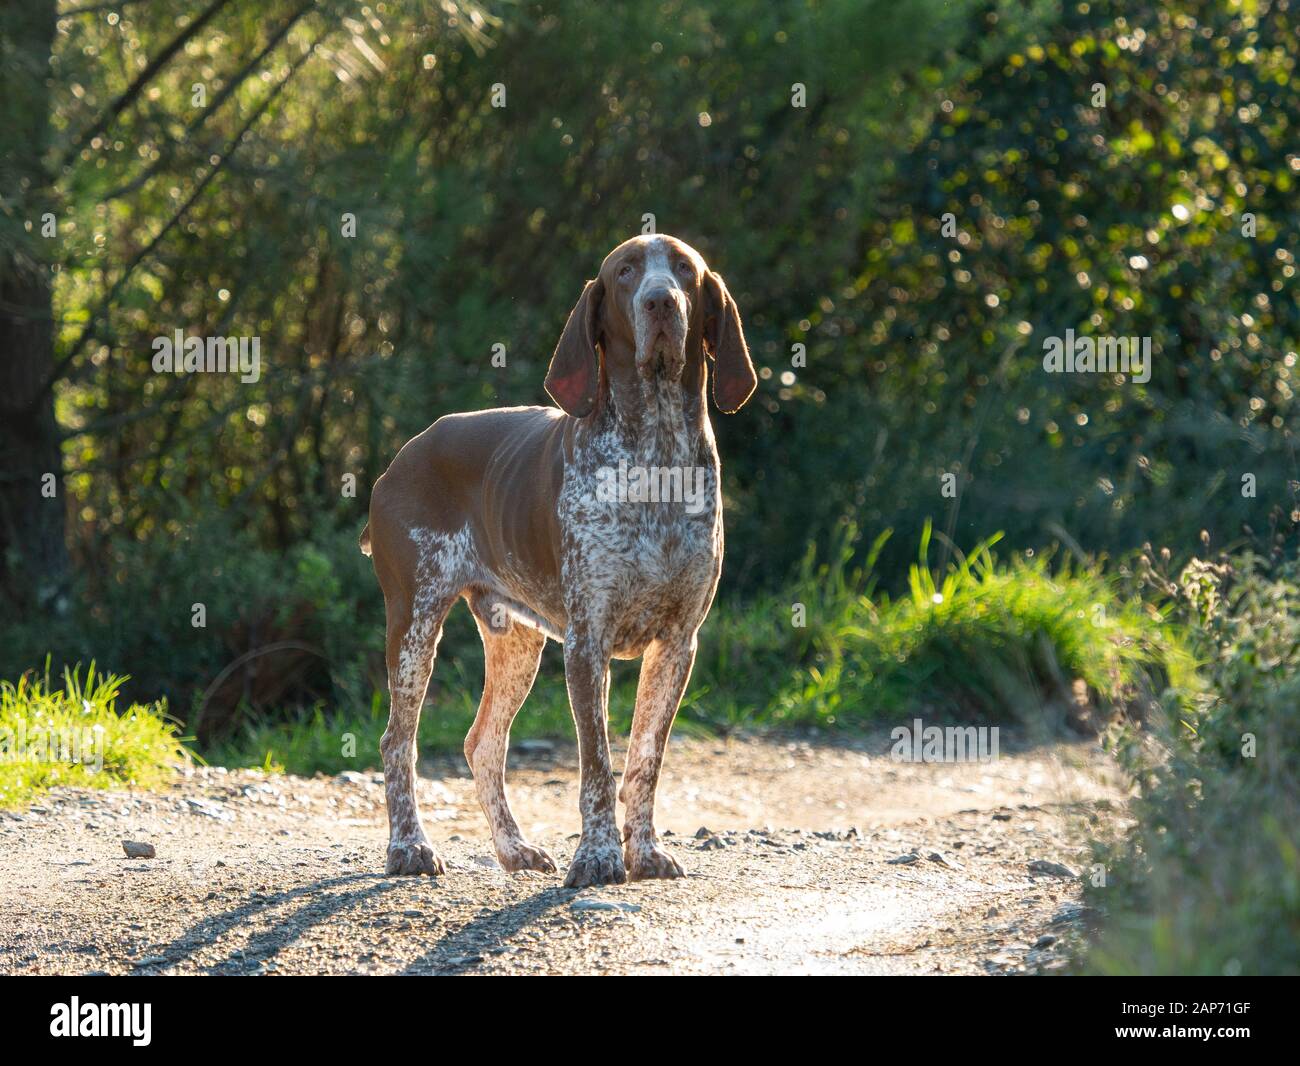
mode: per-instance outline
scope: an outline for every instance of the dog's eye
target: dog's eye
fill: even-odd
[[[678,270],[684,274],[689,274],[693,272],[690,265],[686,260],[680,260],[677,266]]]
[[[624,278],[628,277],[633,273],[633,268],[631,264],[626,264],[619,270],[619,277]]]

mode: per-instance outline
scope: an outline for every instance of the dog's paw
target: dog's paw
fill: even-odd
[[[386,868],[386,875],[426,875],[433,876],[445,874],[446,870],[445,865],[441,857],[426,840],[390,842],[387,855]]]
[[[613,844],[596,844],[582,841],[576,851],[565,880],[565,887],[580,888],[587,886],[624,883],[627,879],[621,848]]]
[[[629,880],[638,880],[660,878],[670,879],[684,877],[685,871],[678,861],[655,843],[649,842],[638,844],[629,842],[625,849],[625,860],[627,873]]]
[[[522,841],[514,842],[504,848],[498,850],[498,860],[503,868],[509,872],[528,870],[550,873],[557,873],[557,865],[548,852],[541,848]]]

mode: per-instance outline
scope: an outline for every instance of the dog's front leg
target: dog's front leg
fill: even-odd
[[[631,879],[682,877],[685,873],[679,863],[659,846],[653,823],[656,789],[668,736],[691,672],[696,650],[696,640],[693,634],[661,638],[650,645],[643,657],[625,773],[621,793],[626,809],[624,834],[626,869]]]
[[[565,640],[566,681],[579,744],[581,838],[565,880],[566,887],[572,887],[625,882],[626,876],[615,813],[616,800],[607,729],[610,649],[606,640],[595,626],[571,622]]]

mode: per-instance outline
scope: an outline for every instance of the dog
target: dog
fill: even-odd
[[[724,414],[740,410],[758,385],[738,311],[724,281],[692,247],[669,235],[642,235],[620,244],[607,256],[569,314],[544,381],[555,407],[516,407],[445,416],[406,444],[374,486],[361,549],[371,556],[386,602],[390,718],[381,742],[390,830],[386,869],[389,874],[443,874],[446,868],[422,828],[415,792],[417,726],[445,617],[458,598],[466,599],[485,645],[484,694],[463,748],[504,869],[556,872],[552,856],[523,837],[506,797],[504,778],[510,726],[533,684],[547,636],[563,643],[566,681],[579,744],[581,836],[564,883],[572,887],[684,876],[682,866],[660,846],[653,822],[656,787],[669,732],[691,672],[700,630],[717,588],[724,553],[719,461],[706,401],[710,378],[714,403]],[[619,834],[607,726],[610,660],[643,657],[620,800],[625,804],[624,830]]]

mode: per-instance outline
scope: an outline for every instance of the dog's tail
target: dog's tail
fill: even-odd
[[[368,557],[372,555],[369,522],[360,534],[359,545],[362,554]]]

